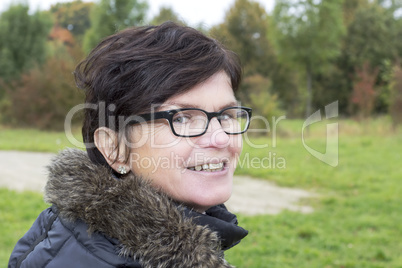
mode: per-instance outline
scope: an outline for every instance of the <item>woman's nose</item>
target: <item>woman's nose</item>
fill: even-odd
[[[218,120],[216,118],[212,118],[209,124],[208,128],[206,132],[202,137],[203,138],[203,142],[202,143],[208,144],[208,145],[213,147],[224,148],[228,146],[230,142],[230,139],[228,134],[226,134]]]

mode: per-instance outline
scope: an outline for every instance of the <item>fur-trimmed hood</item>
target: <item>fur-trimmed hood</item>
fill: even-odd
[[[89,227],[89,233],[100,232],[108,236],[119,240],[122,246],[121,254],[138,259],[144,268],[157,267],[161,268],[174,267],[230,267],[221,256],[221,250],[238,243],[248,232],[238,226],[234,215],[219,207],[213,208],[209,216],[197,213],[177,204],[164,194],[158,191],[145,180],[129,174],[122,179],[117,179],[108,168],[96,165],[90,161],[85,152],[75,149],[67,149],[54,158],[49,168],[49,179],[45,189],[45,201],[55,205],[63,218],[74,222],[78,219],[83,220]]]

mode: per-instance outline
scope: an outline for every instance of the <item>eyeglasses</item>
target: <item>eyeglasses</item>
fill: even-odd
[[[134,124],[139,123],[142,121],[151,121],[159,119],[165,119],[168,121],[174,135],[181,137],[195,137],[200,136],[206,133],[210,122],[212,118],[216,117],[225,133],[231,135],[241,134],[247,131],[250,124],[250,120],[252,113],[252,109],[245,107],[229,107],[217,112],[207,112],[201,109],[195,108],[187,108],[162,111],[146,114],[139,115],[140,120],[130,120],[127,124]]]

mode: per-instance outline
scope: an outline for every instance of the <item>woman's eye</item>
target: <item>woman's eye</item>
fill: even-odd
[[[234,118],[235,117],[231,114],[225,113],[226,114],[222,114],[219,118],[221,120],[229,120]]]
[[[183,115],[178,115],[173,118],[173,122],[176,123],[184,124],[188,123],[191,119],[191,117],[187,115],[185,115],[181,114]]]

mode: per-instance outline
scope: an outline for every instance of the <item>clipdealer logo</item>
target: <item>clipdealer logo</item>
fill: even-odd
[[[307,127],[313,124],[325,120],[321,115],[321,110],[318,110],[308,117],[304,123],[302,129],[302,142],[305,149],[313,156],[319,160],[333,167],[338,166],[339,162],[339,128],[338,123],[328,123],[326,126],[326,149],[324,153],[319,152],[319,151],[312,148],[306,144],[305,139],[305,131]],[[325,106],[325,119],[328,120],[339,116],[338,107],[338,100]]]

